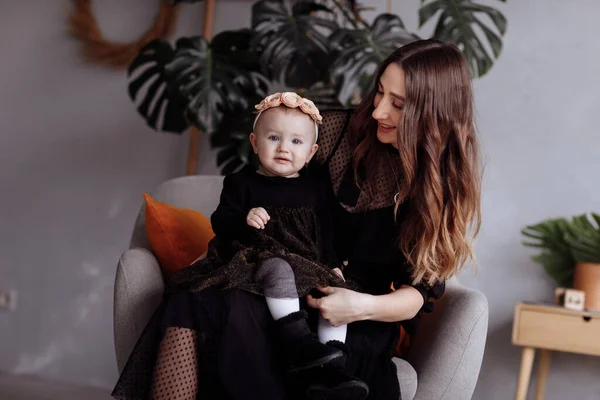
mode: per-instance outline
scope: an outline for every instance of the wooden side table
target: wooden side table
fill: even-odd
[[[558,306],[524,303],[518,303],[515,309],[512,337],[513,344],[523,347],[515,400],[526,400],[532,367],[536,350],[540,350],[540,358],[536,389],[536,400],[544,400],[545,387],[550,365],[552,351],[558,351],[600,356],[600,312],[584,311],[574,311]]]

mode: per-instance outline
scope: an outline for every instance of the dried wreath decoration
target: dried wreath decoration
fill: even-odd
[[[68,16],[71,34],[81,40],[83,56],[90,61],[118,68],[126,67],[138,54],[145,45],[154,40],[170,36],[175,28],[178,7],[173,5],[166,0],[161,0],[160,8],[152,26],[136,41],[129,43],[119,43],[111,41],[105,39],[93,13],[92,6],[92,0],[73,0],[73,7]]]

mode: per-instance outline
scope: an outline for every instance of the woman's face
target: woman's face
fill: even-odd
[[[371,115],[378,122],[377,131],[378,140],[382,143],[391,145],[397,148],[397,126],[400,120],[406,97],[405,76],[403,69],[397,64],[391,63],[384,71],[378,83],[378,90],[374,99],[374,110]]]

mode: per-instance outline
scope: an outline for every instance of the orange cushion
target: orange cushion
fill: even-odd
[[[402,326],[399,326],[400,334],[398,341],[394,349],[393,355],[401,358],[405,358],[410,348],[411,340],[411,336],[406,332]]]
[[[215,236],[208,218],[201,213],[190,209],[175,207],[168,204],[156,201],[149,194],[144,194],[146,205],[145,211],[146,233],[153,251],[159,261],[164,277],[168,278],[178,270],[189,265],[207,250],[209,241]]]

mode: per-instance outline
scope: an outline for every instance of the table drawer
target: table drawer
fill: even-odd
[[[600,355],[600,314],[573,311],[556,307],[522,304],[517,307],[513,329],[513,344],[523,346],[594,355]]]

